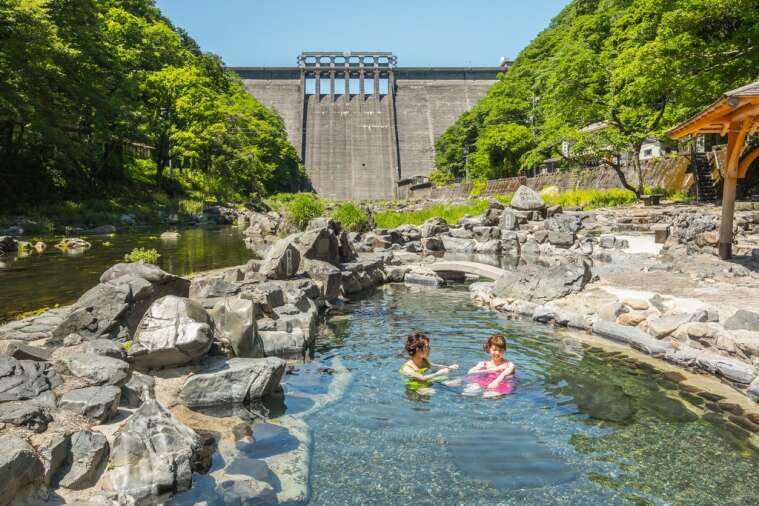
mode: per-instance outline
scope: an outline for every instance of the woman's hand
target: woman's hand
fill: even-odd
[[[497,379],[488,384],[488,389],[496,389],[500,383],[500,379],[498,377]]]
[[[451,370],[455,370],[459,369],[459,365],[457,364],[453,364],[447,367]]]
[[[447,367],[441,369],[435,374],[441,376],[446,375],[449,373],[450,369]]]

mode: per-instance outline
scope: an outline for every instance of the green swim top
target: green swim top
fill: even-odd
[[[404,368],[408,365],[405,362],[399,370],[400,374],[406,379],[406,385],[410,390],[415,391],[421,388],[429,387],[432,383],[444,380],[446,378],[443,376],[439,376],[434,378],[430,380],[421,380],[414,378],[408,377],[404,372]],[[418,368],[417,372],[423,375],[429,371],[429,366],[427,367]]]

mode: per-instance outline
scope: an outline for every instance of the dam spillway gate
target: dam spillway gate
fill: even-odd
[[[298,56],[298,67],[233,67],[241,78],[247,90],[263,104],[276,110],[283,118],[289,139],[301,155],[311,188],[321,195],[340,200],[385,199],[398,198],[400,189],[399,182],[418,176],[427,176],[434,168],[434,142],[458,117],[482,98],[504,69],[500,67],[397,67],[397,57],[388,52],[305,52]]]

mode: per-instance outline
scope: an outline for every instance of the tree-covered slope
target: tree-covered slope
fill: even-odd
[[[722,92],[759,79],[759,0],[573,0],[518,56],[513,65],[474,108],[460,117],[436,142],[436,178],[441,181],[464,175],[464,148],[468,145],[469,157],[468,169],[472,177],[492,178],[515,174],[521,169],[533,167],[547,157],[559,156],[561,140],[577,142],[575,153],[609,151],[607,155],[623,152],[636,153],[645,138],[661,136],[668,129],[718,98]],[[579,133],[580,128],[597,121],[606,121],[610,127],[594,135]]]
[[[202,52],[193,39],[162,16],[153,0],[0,0],[0,195],[0,202],[12,203],[113,194],[137,178],[157,187],[180,188],[177,180],[167,180],[170,159],[177,179],[192,180],[220,198],[246,197],[250,194],[289,188],[303,175],[294,147],[288,143],[282,120],[246,93],[236,76],[225,70],[218,56]]]

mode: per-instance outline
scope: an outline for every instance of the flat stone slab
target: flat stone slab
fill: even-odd
[[[59,402],[59,407],[63,409],[67,409],[78,413],[86,417],[97,421],[103,423],[111,419],[118,409],[121,392],[121,388],[114,386],[97,386],[78,389],[69,391],[62,396]]]

